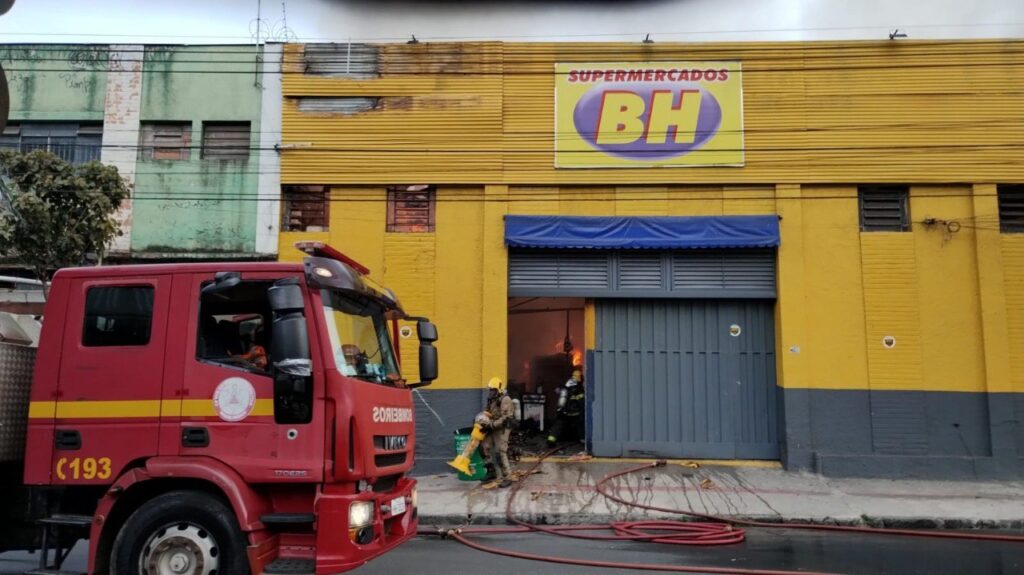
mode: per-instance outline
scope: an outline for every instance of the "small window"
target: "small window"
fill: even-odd
[[[191,156],[191,122],[143,122],[140,128],[140,139],[139,160],[155,160],[188,161]]]
[[[248,159],[250,152],[250,122],[203,122],[202,158],[218,160],[243,160]]]
[[[858,188],[861,231],[867,232],[901,232],[910,231],[910,225],[908,203],[909,190],[907,186],[862,186]]]
[[[329,190],[327,186],[304,185],[287,185],[282,188],[283,203],[282,216],[282,231],[297,232],[320,232],[328,230],[329,220]]]
[[[434,186],[424,186],[420,185],[395,187],[389,189],[388,194],[387,232],[426,233],[433,232],[435,224],[435,200],[436,192]]]
[[[1024,185],[1001,185],[997,187],[1000,230],[1004,233],[1024,233]]]
[[[267,291],[273,284],[268,281],[244,281],[227,291],[201,295],[199,326],[197,341],[197,358],[208,363],[219,364],[257,373],[267,373],[269,368],[270,332],[271,311]]]
[[[94,287],[89,289],[86,295],[85,316],[82,344],[87,347],[130,346],[143,346],[149,343],[150,337],[154,296],[154,288],[150,286],[121,286],[117,287]]]

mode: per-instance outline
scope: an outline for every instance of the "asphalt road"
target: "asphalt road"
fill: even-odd
[[[508,535],[479,537],[480,542],[525,552],[611,561],[810,571],[850,574],[935,575],[1006,575],[1024,573],[1024,544],[810,533],[785,530],[750,531],[746,543],[728,547],[694,548],[636,543],[613,543],[573,540],[542,535]],[[619,571],[534,562],[484,554],[453,541],[441,541],[434,538],[419,538],[351,573],[355,575],[391,575],[403,573],[422,575],[478,574],[483,575],[551,575],[593,573],[652,573],[648,571]],[[0,555],[0,575],[18,574],[34,566],[34,555],[8,553]],[[65,569],[85,571],[84,545],[80,545],[73,552]]]

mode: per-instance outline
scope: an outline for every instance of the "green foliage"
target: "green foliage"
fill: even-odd
[[[129,197],[128,187],[115,168],[96,162],[74,165],[49,152],[43,151],[21,153],[10,150],[0,150],[0,171],[6,182],[6,194],[10,202],[0,200],[0,256],[13,259],[32,268],[41,280],[48,281],[55,270],[62,267],[82,265],[90,253],[102,258],[109,244],[120,232],[114,215],[121,202]]]

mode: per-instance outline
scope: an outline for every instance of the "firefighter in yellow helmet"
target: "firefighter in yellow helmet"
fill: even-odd
[[[511,485],[511,469],[507,453],[509,438],[514,420],[514,407],[512,399],[507,395],[505,382],[499,377],[492,377],[488,383],[488,397],[486,411],[490,417],[490,422],[484,422],[481,429],[488,434],[481,444],[485,460],[489,467],[493,464],[500,487],[504,488]]]

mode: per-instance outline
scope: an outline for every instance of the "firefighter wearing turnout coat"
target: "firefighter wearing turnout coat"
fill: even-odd
[[[482,441],[481,445],[488,470],[488,479],[492,476],[499,481],[499,486],[503,488],[511,485],[511,469],[507,453],[510,433],[514,422],[514,405],[512,399],[507,395],[504,381],[498,377],[493,377],[488,383],[488,398],[486,411],[490,418],[489,422],[485,421],[481,426],[487,437]]]
[[[557,414],[557,418],[547,438],[548,444],[553,446],[560,441],[581,440],[585,439],[584,419],[585,397],[582,371],[576,368],[573,372],[571,377],[559,391]]]

